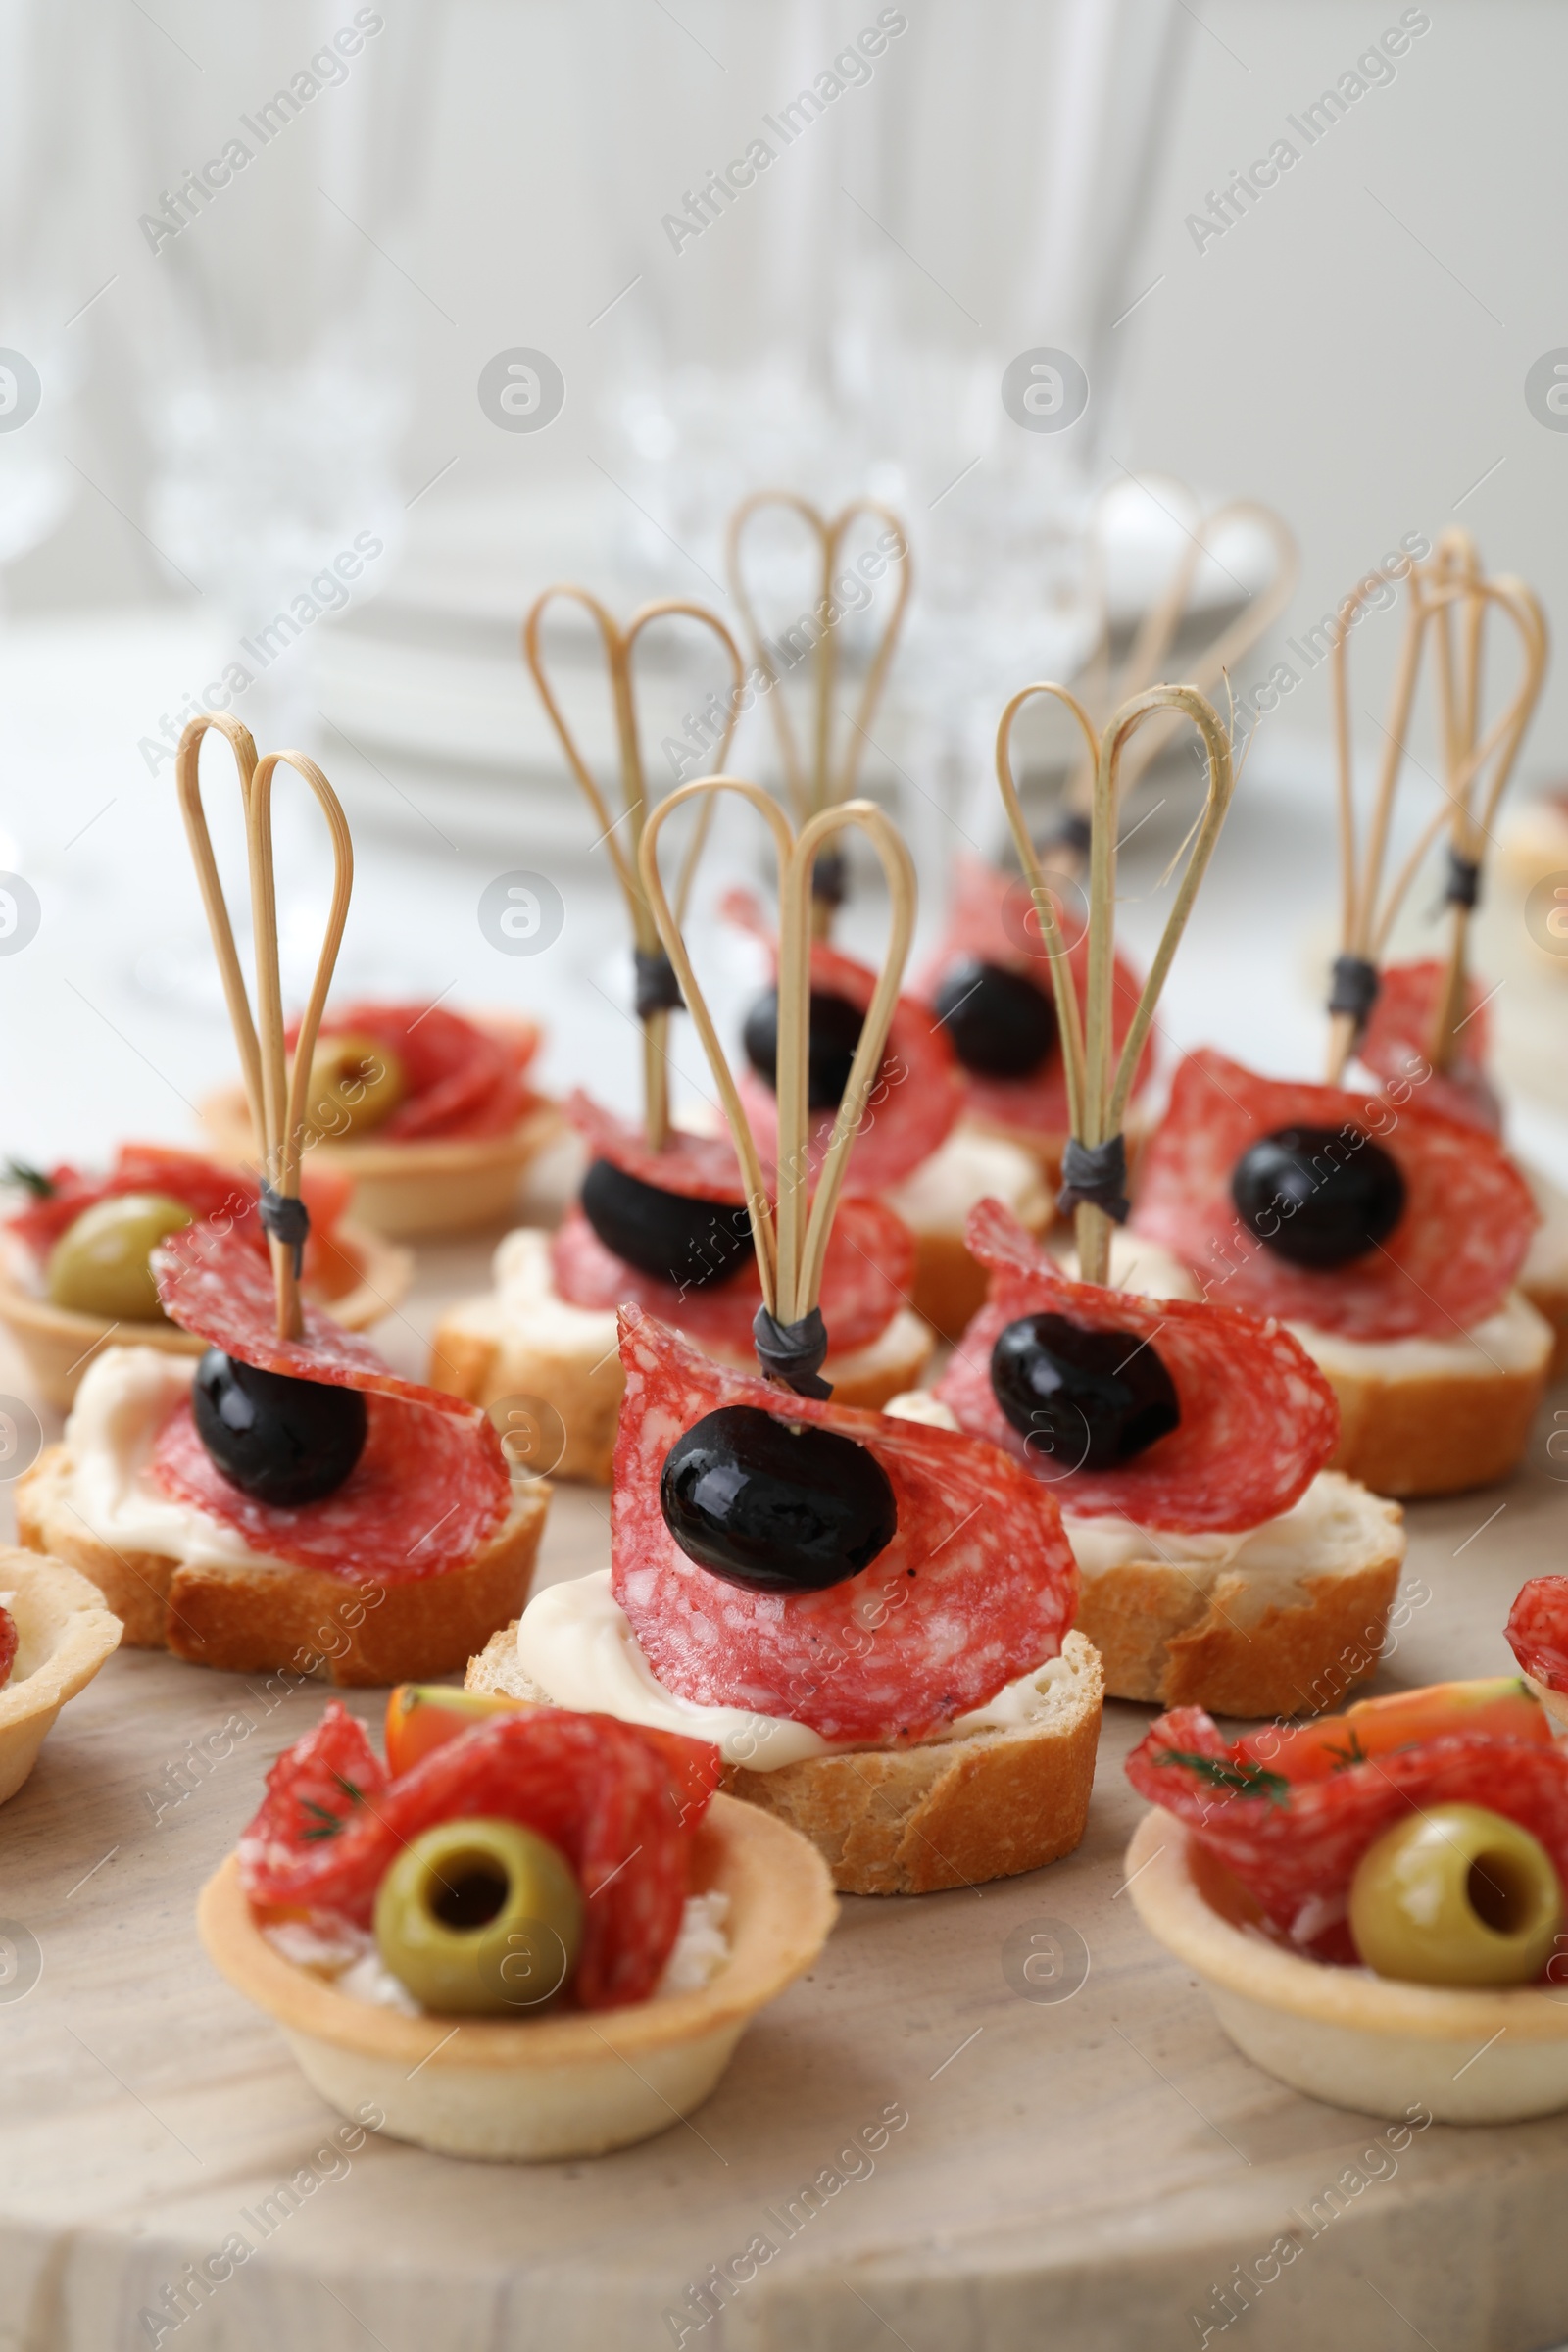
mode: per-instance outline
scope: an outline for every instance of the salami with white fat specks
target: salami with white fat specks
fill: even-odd
[[[1488,998],[1474,977],[1466,983],[1465,1011],[1455,1040],[1455,1054],[1446,1072],[1435,1071],[1428,1059],[1441,993],[1446,983],[1446,965],[1433,959],[1383,967],[1379,975],[1379,989],[1367,1025],[1355,1048],[1356,1058],[1382,1082],[1416,1082],[1424,1108],[1496,1135],[1502,1127],[1501,1105],[1485,1072],[1489,1042]]]
[[[615,1117],[579,1089],[564,1102],[564,1110],[595,1155],[645,1184],[688,1199],[702,1199],[731,1205],[745,1204],[746,1185],[735,1150],[728,1134],[702,1136],[673,1129],[664,1147],[649,1145],[641,1128]]]
[[[1140,1159],[1132,1225],[1222,1289],[1227,1302],[1358,1340],[1377,1341],[1413,1337],[1455,1338],[1498,1310],[1518,1273],[1540,1215],[1528,1186],[1499,1144],[1485,1132],[1428,1111],[1413,1086],[1405,1100],[1325,1086],[1266,1079],[1207,1048],[1187,1057],[1178,1067],[1165,1118]],[[1402,1215],[1387,1241],[1351,1263],[1323,1272],[1292,1264],[1259,1242],[1236,1215],[1231,1189],[1233,1171],[1252,1143],[1292,1124],[1325,1128],[1374,1140],[1396,1162],[1407,1192]]]
[[[551,1259],[557,1290],[569,1302],[593,1310],[633,1303],[701,1344],[749,1356],[761,1291],[754,1252],[747,1255],[728,1282],[701,1289],[679,1286],[633,1268],[603,1245],[579,1207],[572,1209],[551,1241]],[[868,1197],[841,1200],[826,1253],[819,1303],[833,1355],[843,1354],[874,1343],[906,1300],[914,1276],[914,1237],[891,1209]]]
[[[615,1452],[612,1554],[613,1591],[658,1680],[674,1694],[697,1703],[735,1706],[805,1723],[832,1741],[882,1743],[924,1734],[990,1699],[1003,1686],[1056,1655],[1076,1609],[1078,1575],[1054,1497],[1009,1457],[988,1445],[955,1433],[804,1398],[701,1356],[651,1318],[622,1313],[621,1350],[627,1382]],[[899,1524],[891,1542],[861,1574],[828,1590],[788,1595],[746,1591],[708,1573],[678,1548],[660,1508],[660,1477],[669,1448],[694,1423],[722,1406],[754,1406],[783,1421],[816,1424],[868,1447],[893,1484]]]
[[[234,1528],[255,1552],[356,1581],[395,1581],[432,1576],[471,1558],[504,1518],[510,1501],[510,1474],[496,1432],[481,1407],[401,1378],[364,1342],[307,1303],[303,1339],[278,1340],[270,1266],[240,1236],[195,1225],[171,1237],[154,1255],[160,1299],[172,1320],[241,1361],[273,1372],[367,1393],[368,1423],[366,1446],[345,1484],[320,1500],[286,1508],[246,1496],[222,1475],[199,1438],[188,1402],[176,1407],[158,1436],[149,1472],[161,1490]]]
[[[955,888],[942,944],[919,976],[914,993],[931,1002],[956,963],[970,957],[1028,978],[1055,1008],[1049,969],[1028,886],[970,856],[955,859]],[[1025,1077],[1005,1078],[970,1071],[961,1072],[968,1110],[988,1123],[1032,1138],[1064,1138],[1071,1126],[1059,1042],[1054,1044],[1039,1069]],[[1137,1009],[1142,984],[1132,964],[1117,952],[1113,960],[1112,1022],[1114,1047],[1118,1052]],[[1087,927],[1079,931],[1058,898],[1058,917],[1070,942],[1068,957],[1081,1005],[1087,995],[1089,952]],[[1140,1058],[1133,1091],[1135,1098],[1152,1069],[1152,1044],[1149,1044]]]
[[[944,1143],[963,1108],[963,1078],[948,1036],[925,1005],[909,995],[897,1000],[880,1068],[849,1158],[845,1187],[847,1193],[877,1193],[898,1184]],[[845,999],[863,1013],[870,1007],[878,974],[820,941],[810,944],[809,990]],[[749,1067],[739,1075],[738,1087],[760,1152],[771,1162],[777,1157],[777,1105],[773,1089]],[[754,932],[776,956],[776,949],[749,893],[733,891],[725,897],[723,910],[733,921]],[[833,1131],[835,1113],[827,1110],[811,1113],[808,1149],[811,1168],[819,1165]]]
[[[1339,1412],[1333,1392],[1305,1350],[1284,1328],[1227,1307],[1189,1301],[1157,1300],[1072,1281],[1002,1205],[991,1200],[971,1210],[965,1236],[970,1252],[991,1270],[990,1296],[956,1347],[937,1393],[965,1429],[1004,1447],[1045,1481],[1068,1516],[1123,1515],[1134,1524],[1176,1532],[1238,1532],[1253,1528],[1291,1508],[1331,1457],[1339,1437]],[[1106,1469],[1081,1470],[1016,1430],[1001,1411],[991,1382],[992,1349],[1004,1329],[1016,1319],[1041,1312],[1058,1315],[1082,1329],[1129,1334],[1129,1353],[1143,1341],[1153,1347],[1175,1385],[1182,1419],[1176,1429],[1128,1462]]]

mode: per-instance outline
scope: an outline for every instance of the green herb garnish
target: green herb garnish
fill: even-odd
[[[1156,1763],[1183,1765],[1213,1787],[1229,1793],[1246,1797],[1263,1796],[1278,1806],[1288,1802],[1290,1785],[1285,1776],[1250,1761],[1226,1761],[1196,1752],[1167,1749],[1153,1759]]]
[[[24,1190],[37,1200],[45,1200],[55,1197],[57,1188],[52,1178],[40,1170],[24,1161],[10,1157],[4,1164],[0,1177],[6,1184]]]

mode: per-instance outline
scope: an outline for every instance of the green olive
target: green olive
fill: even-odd
[[[376,1896],[374,1930],[382,1963],[425,2008],[436,2013],[478,2015],[524,2014],[550,2000],[563,1987],[576,1963],[583,1928],[583,1899],[575,1877],[557,1846],[506,1819],[474,1818],[441,1823],[411,1840],[386,1873]]]
[[[401,1059],[387,1047],[368,1033],[347,1032],[318,1040],[313,1060],[306,1111],[308,1123],[324,1140],[345,1140],[373,1131],[391,1115],[409,1091]]]
[[[47,1296],[54,1305],[96,1317],[122,1322],[164,1321],[149,1261],[152,1251],[163,1239],[194,1222],[190,1208],[171,1196],[155,1193],[132,1193],[106,1198],[83,1212],[56,1242],[47,1263]]]
[[[1360,1959],[1380,1976],[1423,1984],[1476,1987],[1531,1984],[1543,1974],[1562,1918],[1562,1889],[1550,1859],[1540,1840],[1517,1823],[1494,1811],[1464,1802],[1423,1810],[1384,1834],[1364,1854],[1352,1879],[1348,1922]]]

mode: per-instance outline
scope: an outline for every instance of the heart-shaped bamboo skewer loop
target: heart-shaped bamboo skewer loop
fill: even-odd
[[[1342,880],[1342,948],[1336,962],[1326,1075],[1329,1084],[1339,1084],[1376,998],[1377,973],[1400,906],[1435,842],[1451,827],[1455,853],[1477,867],[1480,838],[1489,829],[1544,683],[1546,655],[1545,625],[1538,603],[1523,583],[1446,573],[1411,572],[1409,612],[1384,733],[1385,747],[1359,859],[1348,681],[1348,638],[1354,613],[1376,583],[1369,576],[1340,605],[1342,630],[1334,646],[1332,675],[1335,712]],[[1523,673],[1513,698],[1482,739],[1465,748],[1458,738],[1470,689],[1453,690],[1451,674],[1439,673],[1446,762],[1452,753],[1444,798],[1386,892],[1383,880],[1393,812],[1427,633],[1437,625],[1441,664],[1449,608],[1491,605],[1514,622],[1523,643]],[[1438,1019],[1451,1059],[1455,1024],[1461,1019],[1469,908],[1456,906],[1455,940]],[[1473,808],[1476,782],[1491,766],[1493,775]],[[1450,863],[1450,887],[1459,879]]]
[[[1271,541],[1277,563],[1273,575],[1207,648],[1184,662],[1191,684],[1206,694],[1242,662],[1287,609],[1300,576],[1299,545],[1282,516],[1261,502],[1239,498],[1201,514],[1160,597],[1148,609],[1113,685],[1110,676],[1108,605],[1102,538],[1098,517],[1091,525],[1091,544],[1097,555],[1096,590],[1102,612],[1096,648],[1077,684],[1085,703],[1107,711],[1153,683],[1166,663],[1184,619],[1200,564],[1225,525],[1236,522],[1255,523]],[[1170,739],[1179,718],[1147,726],[1138,745],[1121,763],[1121,794],[1131,791]],[[1091,816],[1098,754],[1092,754],[1075,771],[1066,796],[1068,813],[1081,821]]]
[[[1229,734],[1208,701],[1192,685],[1158,685],[1131,699],[1108,720],[1097,743],[1091,841],[1087,1009],[1082,1009],[1054,904],[1024,816],[1011,770],[1009,738],[1017,710],[1034,695],[1049,694],[1066,705],[1092,743],[1093,724],[1073,694],[1057,684],[1036,684],[1013,696],[1002,715],[997,738],[997,774],[1006,816],[1050,958],[1072,1131],[1064,1160],[1065,1184],[1057,1205],[1074,1213],[1081,1279],[1104,1285],[1108,1277],[1111,1227],[1128,1213],[1118,1197],[1126,1173],[1122,1129],[1132,1086],[1170,966],[1221,830],[1234,789],[1235,775]],[[1197,725],[1208,759],[1208,785],[1203,809],[1164,878],[1189,853],[1159,943],[1119,1054],[1114,1051],[1113,1011],[1118,772],[1126,743],[1145,722],[1167,710]]]
[[[830,518],[803,496],[780,489],[763,489],[743,500],[730,518],[726,535],[726,567],[735,604],[743,619],[754,660],[768,681],[769,703],[788,795],[797,826],[855,792],[874,711],[884,689],[912,586],[911,556],[905,526],[891,510],[868,498],[851,502]],[[810,765],[808,774],[783,692],[774,653],[761,628],[745,575],[743,545],[748,526],[757,514],[772,507],[800,517],[817,543],[820,558],[819,600],[813,613],[800,616],[795,625],[814,626],[814,708]],[[839,668],[834,576],[851,524],[863,516],[882,521],[900,542],[898,589],[868,668],[841,760],[834,765],[833,696]],[[835,859],[823,859],[812,918],[817,936],[825,936],[834,906],[842,896],[842,870]]]
[[[817,1306],[831,1228],[855,1140],[881,1065],[915,921],[915,879],[908,852],[890,819],[873,804],[859,799],[821,810],[796,835],[775,798],[754,783],[718,775],[683,785],[648,815],[639,856],[644,889],[711,1070],[741,1164],[768,1328],[759,1316],[759,1352],[766,1370],[808,1395],[828,1393],[815,1374],[827,1350]],[[734,792],[756,808],[772,832],[779,864],[780,923],[776,1081],[778,1135],[775,1205],[745,1108],[662,880],[657,840],[664,820],[687,799]],[[814,1193],[808,1088],[812,873],[823,845],[854,825],[869,836],[886,875],[893,909],[890,940],[828,1143],[817,1167]],[[801,1372],[781,1371],[779,1362],[794,1351],[803,1359]]]
[[[1468,993],[1470,931],[1485,855],[1498,808],[1544,687],[1548,652],[1546,620],[1538,599],[1524,582],[1507,576],[1488,582],[1482,574],[1478,551],[1468,534],[1454,532],[1440,540],[1432,569],[1461,590],[1460,661],[1455,670],[1449,623],[1452,607],[1444,605],[1437,621],[1436,651],[1447,788],[1452,803],[1446,900],[1450,913],[1449,949],[1428,1044],[1428,1055],[1437,1071],[1447,1071],[1454,1059]],[[1512,701],[1481,744],[1477,742],[1482,704],[1483,654],[1489,611],[1511,619],[1521,639],[1522,674]],[[1487,745],[1495,751],[1484,786],[1480,781],[1491,758]]]
[[[299,1199],[308,1094],[316,1043],[343,935],[353,884],[353,849],[347,821],[332,786],[318,766],[299,751],[272,753],[258,760],[253,737],[237,720],[206,712],[185,727],[176,756],[176,789],[235,1039],[262,1165],[262,1222],[268,1233],[276,1290],[278,1338],[298,1339],[304,1330],[299,1292],[300,1257],[310,1222]],[[282,1006],[271,820],[272,782],[279,765],[291,767],[309,786],[327,823],[333,850],[333,893],[316,972],[298,1035],[290,1076]],[[256,1004],[253,1011],[205,815],[199,769],[201,740],[210,727],[223,734],[234,754],[244,812],[254,949]]]
[[[573,583],[559,583],[543,591],[529,611],[521,630],[524,657],[558,740],[595,817],[626,904],[633,937],[637,1006],[644,1042],[644,1119],[647,1142],[657,1150],[667,1142],[669,1130],[667,1068],[668,1017],[677,1004],[657,931],[644,895],[637,859],[649,804],[638,718],[634,656],[638,638],[655,621],[680,616],[698,621],[717,636],[731,662],[732,687],[716,755],[716,767],[722,768],[738,719],[746,664],[725,622],[707,607],[682,599],[659,599],[639,607],[624,628],[593,593]],[[613,818],[598,783],[566,720],[545,667],[539,637],[546,610],[557,599],[577,603],[589,613],[601,638],[612,694],[623,807]],[[705,842],[710,809],[705,809],[689,844],[677,888],[677,906],[682,915]],[[616,837],[623,825],[628,838],[624,844]]]

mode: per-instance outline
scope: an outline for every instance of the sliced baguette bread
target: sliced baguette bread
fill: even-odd
[[[855,1748],[788,1764],[768,1773],[726,1766],[722,1786],[732,1794],[775,1815],[809,1840],[828,1863],[838,1891],[862,1894],[920,1893],[990,1881],[1034,1870],[1075,1849],[1084,1834],[1102,1706],[1103,1681],[1098,1654],[1082,1633],[1073,1632],[1062,1648],[1071,1675],[1054,1685],[1048,1710],[1025,1727],[979,1732],[904,1748]],[[465,1687],[545,1703],[550,1696],[519,1667],[514,1626],[495,1635],[469,1664]]]
[[[266,1672],[281,1668],[323,1677],[339,1687],[381,1686],[458,1671],[497,1626],[516,1617],[527,1597],[551,1491],[541,1482],[515,1489],[508,1517],[472,1559],[445,1573],[381,1583],[259,1562],[187,1566],[166,1554],[120,1551],[95,1536],[70,1503],[70,1448],[56,1444],[16,1484],[18,1538],[26,1548],[64,1561],[89,1579],[123,1625],[126,1646],[167,1649],[192,1662],[230,1672]]]

